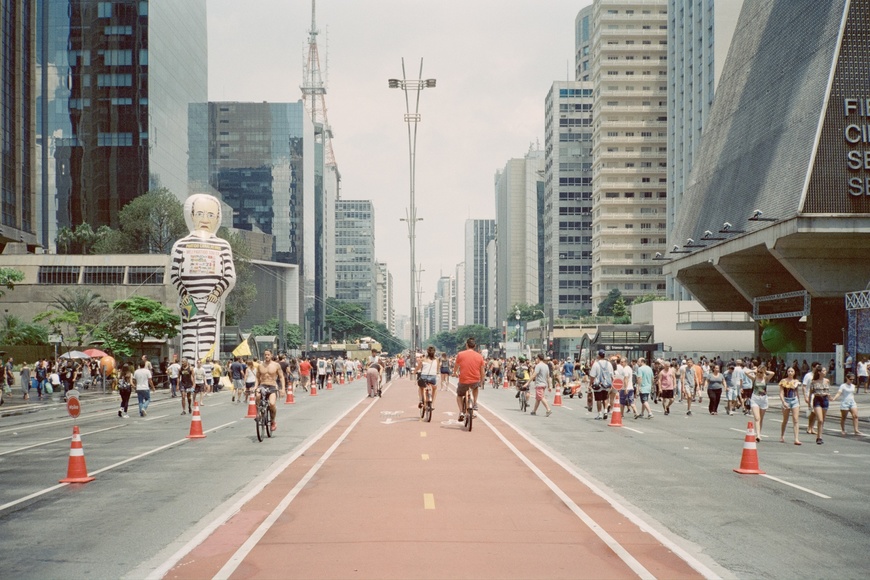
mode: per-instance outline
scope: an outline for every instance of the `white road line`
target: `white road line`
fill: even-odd
[[[164,418],[169,416],[167,415],[163,415],[161,416],[149,417],[146,419],[143,420],[145,421],[152,421],[154,420]]]
[[[573,408],[566,405],[562,405],[562,408],[573,411]]]
[[[71,439],[71,436],[61,438],[31,445],[11,450],[0,452],[0,456],[6,455],[22,451]],[[111,427],[88,432],[86,433],[81,433],[82,437],[92,434],[124,427],[127,424],[123,424]]]
[[[479,417],[509,449],[555,494],[562,500],[564,504],[617,555],[635,574],[644,579],[655,579],[654,575],[650,572],[638,561],[618,542],[580,507],[560,488],[541,471],[530,459],[521,452],[493,425],[485,417]]]
[[[88,475],[93,476],[110,470],[125,464],[171,447],[177,445],[190,441],[188,438],[184,438],[156,448],[149,451],[95,471],[89,472]],[[0,505],[0,512],[20,504],[29,500],[51,492],[71,484],[66,483],[62,483],[41,490],[2,505]],[[237,422],[232,420],[232,422],[204,431],[204,433],[212,432]]]
[[[766,474],[760,474],[764,477],[783,484],[805,492],[819,497],[825,499],[831,499],[831,497],[798,485],[789,482],[773,476]]]
[[[643,434],[643,432],[632,428],[627,426],[623,425],[623,428],[628,430],[639,434]]]
[[[355,406],[350,409],[303,442],[288,458],[260,480],[260,482],[235,502],[223,513],[202,530],[164,562],[147,575],[147,580],[156,580],[161,579],[183,558],[203,542],[232,517],[240,511],[244,505],[261,493],[263,489],[282,473],[294,462],[332,429],[352,411]],[[366,411],[379,399],[373,399],[365,411]],[[385,391],[392,383],[385,387]]]
[[[511,423],[507,421],[497,413],[489,409],[491,413],[513,429],[516,433],[544,454],[592,491],[612,506],[615,510],[642,530],[650,535],[684,561],[705,578],[720,578],[716,573],[693,556],[678,544],[663,534],[605,493],[592,482],[575,471],[573,467],[558,457]]]
[[[376,398],[362,410],[358,416],[291,490],[247,540],[233,555],[225,565],[215,574],[214,579],[228,579],[258,543],[317,472],[378,400]]]

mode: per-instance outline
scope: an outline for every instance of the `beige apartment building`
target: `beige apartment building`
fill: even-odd
[[[593,4],[592,79],[594,86],[593,119],[592,302],[593,312],[610,291],[617,288],[627,299],[651,293],[665,294],[665,280],[660,263],[654,260],[656,252],[667,253],[666,205],[667,201],[668,20],[666,0],[598,0]]]

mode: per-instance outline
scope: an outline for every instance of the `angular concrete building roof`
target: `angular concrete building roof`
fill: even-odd
[[[673,274],[709,310],[753,310],[756,318],[777,318],[777,302],[784,318],[797,312],[807,317],[807,347],[827,348],[841,331],[844,292],[864,288],[870,278],[870,128],[870,0],[754,0],[744,5],[671,238],[679,249],[666,255],[665,271]],[[757,209],[763,213],[751,220]]]

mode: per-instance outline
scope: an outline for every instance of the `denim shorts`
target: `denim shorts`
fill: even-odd
[[[825,396],[826,397],[817,397],[819,396],[813,398],[812,402],[813,408],[820,407],[826,410],[829,408],[829,397]]]
[[[790,409],[799,408],[800,404],[798,397],[784,397],[785,404],[784,409]]]

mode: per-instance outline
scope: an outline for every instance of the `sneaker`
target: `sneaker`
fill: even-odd
[[[418,404],[418,409],[422,409],[423,407],[423,401],[420,401]]]
[[[183,410],[181,414],[183,416],[187,414],[187,412]]]
[[[235,402],[235,396],[233,396],[231,402]]]
[[[817,438],[816,440],[816,444],[820,445],[824,443],[822,439],[821,438]]]
[[[530,415],[535,416],[536,416],[536,412],[531,412]]]
[[[118,416],[119,418],[122,417],[123,413],[122,415],[122,410],[119,409],[118,412]]]
[[[519,392],[515,395],[515,399],[516,397],[518,400],[519,396]]]
[[[603,417],[602,417],[605,421],[608,417],[608,412],[604,412],[606,413],[603,413]]]
[[[478,411],[479,409],[478,410],[478,405],[475,403],[472,408],[474,411]]]
[[[647,417],[647,419],[652,419],[653,417],[652,413],[651,415],[650,413]]]
[[[126,413],[124,413],[123,416],[124,419],[129,418],[129,415]]]
[[[601,420],[602,418],[601,414],[599,412],[599,415],[598,413],[594,419],[597,420]]]
[[[143,416],[147,416],[147,411],[144,411],[143,409],[142,414]]]
[[[460,422],[463,422],[465,418],[465,416],[464,414],[460,414],[458,418],[459,423]]]
[[[591,405],[587,405],[587,411],[590,412],[592,411],[592,407]]]
[[[548,417],[551,416],[552,412],[552,410],[548,410],[546,413],[547,418]]]
[[[638,415],[639,414],[635,414],[634,419],[636,420],[642,418],[643,416],[642,414]]]
[[[669,415],[669,409],[667,409],[664,411],[664,415],[667,415],[665,416]]]
[[[691,411],[687,411],[687,416],[692,416],[692,412]]]

